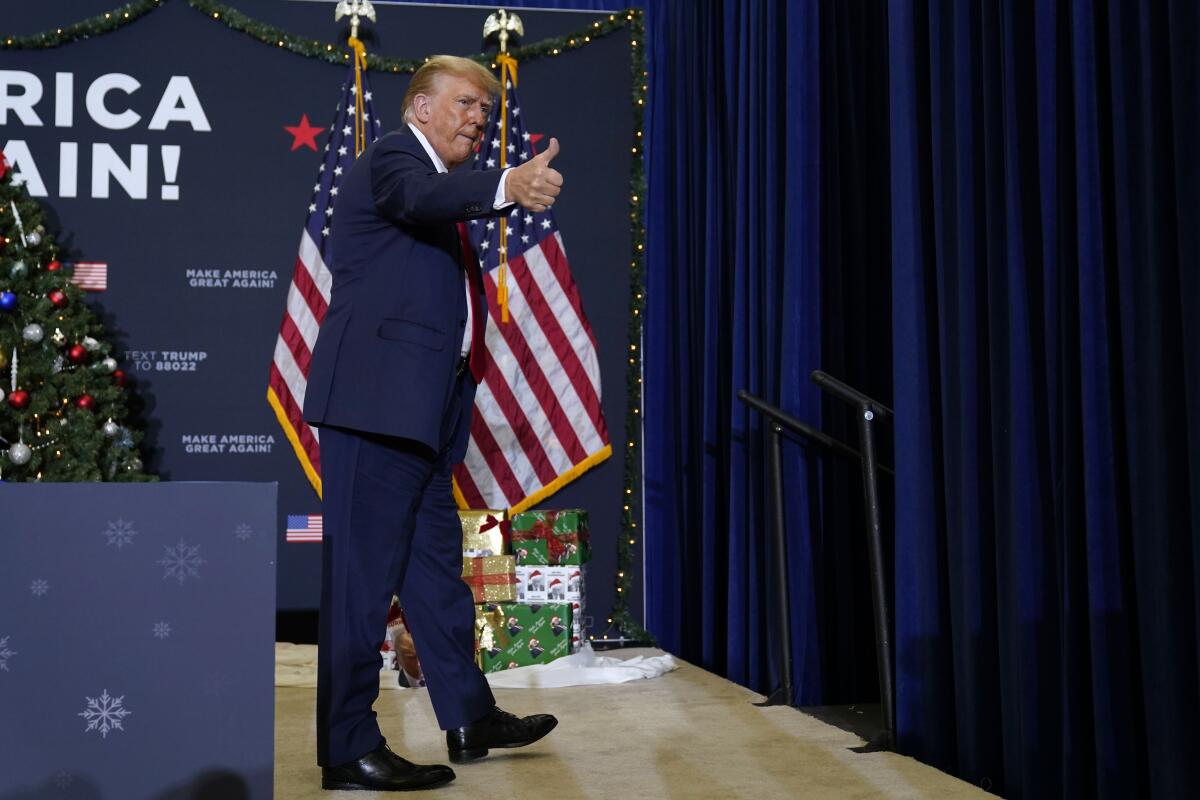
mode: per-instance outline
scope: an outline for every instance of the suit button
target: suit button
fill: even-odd
[[[464,320],[462,321],[460,321],[460,328],[464,328],[465,330],[466,321]]]

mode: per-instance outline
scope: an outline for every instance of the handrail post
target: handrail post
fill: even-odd
[[[768,464],[772,489],[773,533],[773,560],[775,564],[775,592],[777,627],[777,638],[780,654],[778,658],[781,684],[764,702],[754,704],[759,706],[792,705],[794,701],[792,677],[790,612],[787,576],[785,504],[782,465],[782,428],[775,420],[768,420]]]
[[[877,646],[876,651],[884,729],[879,740],[867,746],[871,749],[895,749],[894,692],[892,672],[892,646],[890,632],[887,587],[884,563],[881,517],[877,485],[876,458],[872,423],[876,416],[871,402],[858,405],[858,420],[862,458],[863,493],[868,537],[868,551]]]

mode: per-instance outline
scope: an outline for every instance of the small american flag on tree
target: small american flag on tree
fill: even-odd
[[[108,264],[103,262],[74,262],[73,267],[70,281],[85,291],[105,291],[107,287]]]
[[[478,388],[466,459],[454,469],[456,498],[462,507],[522,510],[539,502],[611,454],[608,431],[601,409],[601,384],[596,344],[566,257],[563,241],[552,212],[532,213],[518,206],[501,218],[471,221],[468,231],[482,270],[490,309],[486,330],[487,361],[484,381]],[[498,58],[504,92],[482,140],[474,168],[487,169],[521,165],[536,153],[518,98],[516,60],[503,53]]]

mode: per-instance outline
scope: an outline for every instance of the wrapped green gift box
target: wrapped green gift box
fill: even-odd
[[[581,509],[566,509],[562,510],[538,510],[524,511],[513,515],[511,520],[512,550],[517,557],[519,565],[581,565],[590,560],[588,513]]]
[[[522,666],[548,663],[569,653],[572,636],[571,603],[557,603],[536,605],[512,603],[489,603],[476,606],[477,657],[480,668],[486,673]]]

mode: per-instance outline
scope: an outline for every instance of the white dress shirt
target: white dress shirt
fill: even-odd
[[[467,305],[467,318],[461,350],[463,356],[467,356],[471,345],[473,329],[473,304],[471,300],[471,288],[468,276],[464,276]],[[447,168],[421,131],[415,126],[409,123],[410,128],[430,158],[439,173],[448,173]],[[505,191],[507,175],[512,168],[505,168],[499,181],[494,201],[494,209],[498,210],[513,204],[505,199]]]

